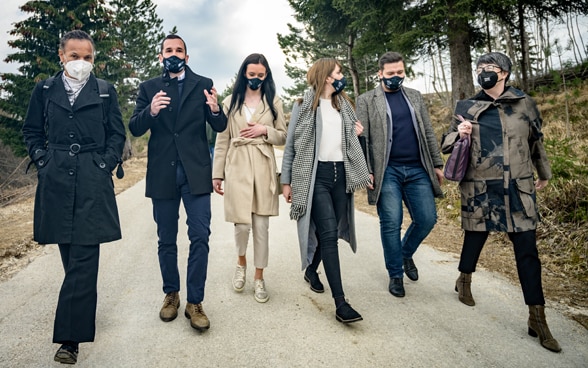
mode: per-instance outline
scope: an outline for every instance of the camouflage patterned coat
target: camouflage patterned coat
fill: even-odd
[[[442,142],[442,153],[450,153],[458,137],[457,126],[459,122],[457,115],[461,115],[473,124],[469,166],[464,179],[460,182],[462,225],[463,230],[476,231],[521,232],[535,229],[539,220],[534,182],[534,170],[542,181],[551,179],[552,174],[543,144],[541,129],[542,121],[535,102],[523,92],[508,86],[498,99],[494,100],[482,91],[471,99],[458,101],[450,129],[444,136]]]

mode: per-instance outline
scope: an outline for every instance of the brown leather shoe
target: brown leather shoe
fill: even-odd
[[[178,314],[178,309],[180,305],[180,300],[178,292],[171,292],[165,295],[163,305],[160,311],[160,319],[165,322],[169,322],[174,320]]]
[[[210,325],[209,320],[204,311],[201,303],[197,304],[193,304],[188,302],[185,309],[185,317],[190,319],[190,323],[191,327],[201,332],[209,329]]]

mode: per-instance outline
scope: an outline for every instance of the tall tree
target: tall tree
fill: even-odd
[[[69,30],[82,29],[90,34],[96,42],[97,50],[95,61],[95,71],[97,75],[103,76],[103,66],[107,63],[109,53],[114,43],[105,30],[113,19],[113,13],[105,7],[104,0],[53,0],[49,1],[29,1],[20,7],[21,12],[32,14],[26,19],[16,23],[14,29],[10,31],[10,36],[16,36],[16,39],[8,41],[9,46],[20,51],[7,56],[4,62],[15,62],[22,65],[18,68],[19,73],[6,73],[2,75],[0,109],[3,113],[0,117],[0,136],[4,142],[12,147],[16,154],[25,155],[25,151],[20,132],[32,90],[36,82],[56,73],[60,69],[58,53],[57,54],[60,37]]]
[[[109,5],[116,16],[109,29],[109,34],[117,41],[107,68],[114,83],[116,82],[124,122],[128,122],[134,109],[134,102],[137,96],[139,82],[152,78],[160,72],[160,67],[156,54],[159,50],[159,44],[165,36],[162,26],[162,20],[156,15],[156,6],[152,0],[110,0]]]

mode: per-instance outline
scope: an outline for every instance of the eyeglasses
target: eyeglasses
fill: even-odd
[[[485,65],[487,66],[482,66],[475,69],[475,71],[478,75],[479,74],[483,71],[488,72],[497,71],[502,71],[502,70],[499,66],[495,65]]]

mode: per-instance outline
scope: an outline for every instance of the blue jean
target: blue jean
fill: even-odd
[[[380,231],[386,267],[391,278],[403,278],[403,258],[411,259],[419,246],[433,228],[437,219],[436,209],[433,191],[430,178],[422,166],[403,166],[387,166],[385,171],[377,208],[380,221]],[[407,208],[412,221],[401,240],[401,230],[403,219],[403,201]]]
[[[164,293],[176,292],[180,290],[180,278],[177,263],[177,239],[180,201],[183,202],[187,217],[188,235],[190,246],[188,259],[186,283],[187,291],[187,301],[194,304],[200,304],[204,298],[204,290],[207,273],[211,214],[210,194],[192,195],[187,180],[183,166],[178,162],[176,173],[177,197],[172,199],[152,199],[154,219],[157,225],[158,241],[158,253]]]

